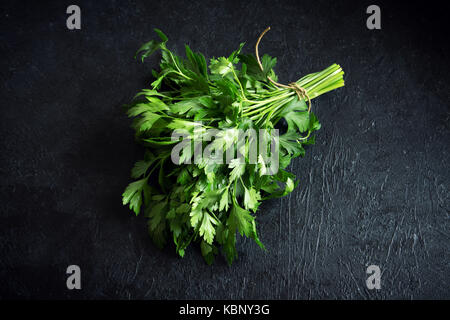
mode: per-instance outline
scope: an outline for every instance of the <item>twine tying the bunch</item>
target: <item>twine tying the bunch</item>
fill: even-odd
[[[309,107],[308,108],[308,112],[312,111],[311,110],[311,101],[305,89],[301,87],[295,82],[290,83],[287,85],[282,84],[277,82],[270,78],[270,76],[267,76],[267,79],[276,86],[284,88],[291,89],[295,91],[299,99],[300,100],[304,99],[305,101],[307,98]],[[255,47],[256,58],[260,68],[263,73],[265,71],[264,70],[261,62],[259,56],[258,47],[261,40],[265,33],[269,31],[270,30],[270,26],[263,31],[257,40]]]

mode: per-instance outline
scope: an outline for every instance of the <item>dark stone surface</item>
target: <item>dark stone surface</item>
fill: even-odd
[[[73,2],[57,1],[47,5],[42,2],[2,1],[0,25],[1,114],[0,121],[0,298],[24,298],[217,299],[379,299],[394,298],[413,299],[450,298],[449,219],[449,98],[448,29],[441,14],[449,11],[439,5],[377,2],[382,9],[382,30],[370,31],[366,27],[368,1],[273,1],[76,1],[82,12],[82,30],[66,30],[66,8]],[[273,28],[263,41],[261,51],[279,57],[277,71],[283,83],[297,79],[304,74],[321,70],[334,62],[341,64],[346,73],[346,86],[315,100],[313,106],[322,124],[315,146],[308,149],[305,158],[294,161],[290,168],[302,182],[289,197],[265,203],[258,214],[260,235],[268,250],[263,253],[251,240],[241,239],[238,244],[239,259],[230,267],[220,257],[212,267],[205,264],[197,247],[192,247],[183,259],[177,257],[172,246],[160,251],[149,241],[143,216],[136,218],[121,203],[121,193],[130,180],[129,173],[134,162],[142,157],[142,151],[134,142],[130,124],[121,107],[140,89],[149,85],[151,67],[155,69],[157,58],[151,58],[144,65],[132,59],[134,52],[142,43],[154,37],[153,28],[158,27],[168,35],[170,47],[181,53],[185,42],[208,57],[226,55],[241,42],[247,42],[246,52],[252,52],[256,37],[269,24]],[[82,272],[82,291],[66,290],[66,267],[72,264],[80,265]],[[371,291],[366,288],[366,267],[373,263],[382,269],[382,290]]]

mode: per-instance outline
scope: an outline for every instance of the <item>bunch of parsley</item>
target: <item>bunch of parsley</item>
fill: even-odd
[[[136,52],[143,60],[158,50],[162,54],[159,72],[153,71],[154,81],[149,89],[142,89],[128,107],[127,114],[132,118],[137,140],[146,147],[144,159],[136,163],[131,172],[134,181],[128,186],[123,194],[123,204],[128,205],[137,215],[142,211],[148,219],[148,230],[155,244],[162,248],[171,237],[178,253],[182,258],[189,243],[199,240],[202,254],[207,263],[212,263],[221,248],[230,265],[237,256],[236,245],[236,232],[251,238],[264,249],[257,233],[255,214],[262,200],[284,196],[291,192],[297,185],[294,175],[284,170],[289,164],[291,159],[305,154],[304,145],[314,144],[313,132],[321,128],[318,120],[308,108],[305,99],[301,99],[294,90],[278,87],[267,79],[277,79],[273,69],[277,60],[265,54],[261,60],[262,70],[254,54],[241,55],[242,44],[227,57],[211,59],[208,67],[205,57],[185,46],[185,58],[179,57],[166,47],[167,37],[160,30],[154,29],[161,40],[147,42]],[[173,146],[180,142],[171,138],[173,130],[182,129],[198,139],[208,129],[223,130],[224,134],[216,136],[215,142],[236,152],[236,137],[234,133],[239,129],[273,130],[282,119],[287,123],[287,129],[279,138],[279,169],[277,173],[269,175],[263,157],[258,157],[257,163],[233,161],[219,164],[205,160],[190,162],[192,154],[182,154],[179,166],[170,160]],[[334,64],[320,72],[308,75],[295,82],[308,93],[310,99],[344,85],[342,68]]]

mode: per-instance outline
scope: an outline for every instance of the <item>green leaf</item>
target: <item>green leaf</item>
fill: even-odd
[[[137,162],[136,162],[131,172],[131,177],[136,179],[139,178],[145,174],[148,169],[154,161],[155,160],[147,161],[142,160]]]
[[[263,66],[263,70],[268,74],[275,66],[277,62],[277,58],[275,57],[272,58],[272,57],[267,54],[264,54],[261,60],[262,66]]]
[[[174,219],[171,219],[169,225],[175,239],[179,237],[181,235],[182,231],[183,224],[181,220],[176,218],[172,218]]]
[[[230,181],[233,181],[237,179],[243,175],[244,174],[246,165],[245,162],[241,163],[240,161],[239,163],[239,159],[233,159],[229,165],[229,169],[230,167],[232,170],[230,173]]]
[[[210,65],[209,67],[212,74],[216,74],[219,75],[224,76],[233,71],[233,67],[232,63],[229,60],[224,57],[221,57],[217,59],[211,59]]]
[[[200,246],[202,254],[202,255],[207,263],[210,265],[214,262],[215,254],[217,254],[218,250],[217,249],[214,245],[208,244],[207,242],[203,241],[201,241]]]
[[[205,210],[199,206],[195,207],[190,213],[190,221],[193,228],[199,230],[199,235],[202,236],[207,243],[212,244],[214,237],[215,233],[215,229],[214,225],[218,225],[216,224],[220,223]]]
[[[235,229],[230,230],[229,228],[226,233],[224,242],[223,243],[223,249],[227,259],[228,264],[231,265],[232,263],[237,257],[238,256],[236,248],[236,233]]]
[[[151,112],[145,112],[144,114],[143,112],[141,119],[138,120],[135,125],[137,129],[141,132],[143,131],[150,130],[155,123],[155,122],[161,118],[161,115]]]
[[[185,203],[182,204],[178,207],[176,209],[176,213],[179,214],[188,213],[190,211],[191,207],[189,204]]]
[[[135,60],[140,53],[141,57],[142,63],[146,57],[148,57],[158,50],[159,50],[164,47],[165,43],[168,39],[159,29],[154,29],[154,30],[158,35],[161,38],[162,42],[152,40],[142,45],[136,53],[135,56]]]
[[[277,59],[273,58],[266,54],[263,55],[261,62],[263,67],[263,71],[261,70],[259,65],[254,55],[250,54],[246,55],[238,55],[239,59],[241,63],[245,63],[246,67],[246,74],[252,77],[256,80],[261,81],[267,81],[267,76],[274,78],[274,74],[273,69],[277,63]]]
[[[168,128],[173,129],[184,129],[189,130],[194,128],[195,127],[199,127],[200,125],[200,124],[196,122],[178,119],[173,119],[167,126]]]
[[[195,207],[194,208],[195,204],[194,202],[193,207],[193,208],[190,213],[190,221],[191,225],[195,230],[201,221],[202,221],[203,217],[203,209],[200,207]]]
[[[174,113],[176,113],[182,115],[191,110],[193,114],[194,114],[202,110],[203,110],[204,106],[210,107],[206,104],[211,104],[211,108],[213,106],[212,101],[212,99],[205,97],[196,97],[196,98],[180,101],[175,103],[170,106],[170,110]],[[190,115],[191,113],[187,114]]]
[[[301,100],[299,100],[297,95],[295,95],[293,99],[283,108],[283,113],[282,111],[281,115],[284,116],[292,112],[293,111],[301,112],[302,111],[307,111],[308,109],[308,107],[306,103],[303,99]]]
[[[244,201],[245,209],[249,210],[249,209],[254,211],[255,213],[259,205],[259,200],[261,200],[261,197],[258,191],[251,187],[250,189],[245,188],[244,199]]]
[[[146,96],[144,97],[151,96],[164,96],[155,90],[143,89],[142,91],[135,95],[134,99],[135,99],[141,96]]]
[[[168,40],[167,36],[163,33],[160,29],[154,28],[155,33],[156,32],[163,42],[167,42]]]
[[[170,69],[165,69],[167,70],[163,70],[160,74],[157,75],[157,79],[151,83],[152,88],[155,89],[159,89],[161,85],[163,80],[170,74],[174,71]]]
[[[148,216],[150,219],[149,226],[151,231],[152,231],[157,228],[158,225],[165,221],[165,210],[167,206],[167,200],[162,201],[154,203],[153,204],[150,209]]]
[[[145,59],[145,58],[153,54],[153,53],[161,48],[161,43],[154,40],[151,40],[140,47],[138,51],[136,52],[135,57],[136,59],[138,55],[142,53],[141,57],[142,63]]]
[[[159,99],[152,97],[146,97],[146,98],[149,102],[145,102],[139,103],[130,108],[127,112],[128,116],[131,117],[135,117],[145,113],[145,112],[149,112],[154,113],[161,111],[169,110],[169,107],[163,102]]]
[[[246,43],[240,43],[239,48],[231,53],[232,54],[228,57],[228,61],[231,61],[233,63],[238,63],[239,61],[238,56],[240,53],[242,49],[245,44]]]
[[[135,117],[140,115],[148,111],[152,112],[156,112],[157,110],[157,109],[148,104],[144,103],[140,103],[136,105],[129,109],[127,113],[129,117]]]
[[[315,115],[311,112],[310,115],[309,129],[312,131],[315,131],[320,129],[321,127],[321,125]]]
[[[129,204],[130,209],[134,211],[137,216],[140,212],[140,210],[142,202],[142,193],[144,186],[147,182],[146,178],[139,180],[129,184],[122,195],[122,199],[123,205]]]
[[[300,135],[296,132],[298,131],[289,131],[285,134],[279,137],[280,146],[283,150],[284,148],[288,154],[292,157],[304,156],[305,155],[305,151],[302,145],[302,144],[297,141],[300,137]]]
[[[238,230],[240,234],[249,237],[252,233],[252,224],[254,217],[246,210],[242,208],[235,202],[230,213],[227,223],[231,228],[233,230]]]
[[[167,206],[167,200],[158,202],[151,207],[149,215],[148,225],[149,233],[152,239],[157,246],[161,248],[165,245],[166,241],[166,221],[165,214]]]
[[[293,131],[297,129],[297,127],[300,132],[305,132],[308,130],[309,126],[309,114],[306,110],[305,112],[292,112],[286,115],[285,118],[288,124],[288,131]]]
[[[302,144],[305,145],[314,145],[315,143],[315,136],[313,135],[308,139],[303,141]]]
[[[308,111],[307,113],[308,108],[304,100],[299,100],[297,95],[291,102],[284,107],[280,115],[282,117],[287,121],[288,125],[288,131],[294,131],[298,129],[301,133],[307,131],[310,125],[310,117]]]
[[[252,226],[252,232],[251,236],[261,249],[266,250],[265,246],[263,244],[260,240],[257,234],[256,225],[255,219],[254,221],[253,219]]]
[[[225,188],[225,190],[222,194],[220,201],[220,203],[219,210],[221,211],[226,210],[224,211],[228,211],[229,205],[229,195],[228,188]]]
[[[203,238],[208,244],[212,244],[214,237],[215,233],[215,229],[214,225],[218,225],[218,221],[213,217],[205,211],[203,211],[203,217],[199,231],[199,235],[204,237]]]
[[[187,182],[191,180],[191,177],[187,168],[182,168],[182,169],[178,175],[177,179],[177,183],[182,184],[180,185],[185,185]]]
[[[186,55],[188,59],[189,63],[189,68],[196,73],[206,78],[207,78],[207,65],[205,57],[201,54],[192,52],[192,51],[188,45],[185,45]]]
[[[295,187],[294,184],[293,180],[291,178],[287,178],[287,179],[284,195],[286,195],[291,192],[292,192]]]

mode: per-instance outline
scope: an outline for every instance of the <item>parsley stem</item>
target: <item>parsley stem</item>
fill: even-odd
[[[242,95],[242,98],[243,100],[246,99],[244,91],[241,83],[235,72],[234,67],[231,67],[231,70],[233,74],[235,79],[239,85]]]

